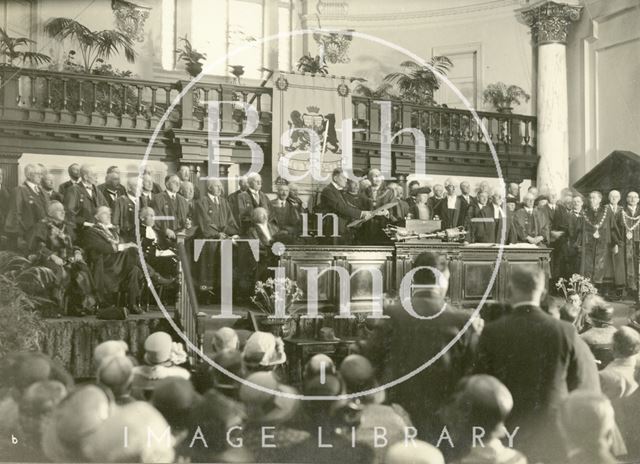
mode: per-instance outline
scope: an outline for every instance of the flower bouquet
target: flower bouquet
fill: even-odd
[[[303,292],[298,286],[296,282],[288,278],[277,280],[279,279],[269,278],[265,281],[260,281],[256,282],[251,300],[261,313],[266,316],[264,323],[271,332],[279,336],[286,336],[290,334],[292,327],[290,323],[294,315],[298,312],[300,308],[294,309],[294,303],[302,298]],[[284,309],[285,317],[272,317],[276,315],[276,308],[278,304],[284,304]]]

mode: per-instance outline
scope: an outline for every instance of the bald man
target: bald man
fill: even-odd
[[[80,168],[80,181],[66,190],[64,201],[65,209],[67,213],[67,220],[74,228],[79,240],[82,241],[81,232],[84,224],[93,224],[95,220],[95,214],[99,206],[107,206],[107,203],[103,196],[96,186],[97,177],[94,168],[88,165],[82,165]]]

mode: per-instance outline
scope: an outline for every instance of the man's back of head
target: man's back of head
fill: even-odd
[[[509,300],[512,305],[527,303],[535,306],[539,306],[545,289],[545,284],[546,276],[542,269],[538,268],[524,268],[512,267],[509,280]]]

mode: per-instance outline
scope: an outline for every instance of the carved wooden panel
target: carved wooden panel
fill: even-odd
[[[461,277],[462,287],[462,298],[464,301],[471,300],[481,300],[487,290],[495,267],[495,261],[470,261],[462,263],[462,273]],[[495,299],[497,293],[496,289],[497,279],[487,295],[487,299]]]

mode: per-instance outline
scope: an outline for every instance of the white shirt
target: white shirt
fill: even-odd
[[[416,219],[427,220],[429,219],[429,210],[426,204],[416,204],[417,211],[418,213],[418,218]]]
[[[137,203],[137,198],[129,193],[127,193],[127,196],[134,204]]]
[[[257,224],[257,227],[261,230],[265,237],[266,237],[267,241],[271,241],[272,238],[267,224],[266,223],[264,224]]]
[[[38,185],[30,181],[26,181],[26,183],[31,189],[37,193],[39,193],[39,189]]]
[[[220,204],[219,203],[219,201],[218,197],[209,193],[206,195],[208,195],[212,202],[216,205]]]
[[[533,208],[528,208],[526,207],[524,208],[527,213],[528,214],[532,214],[533,212]]]
[[[341,187],[333,181],[331,183],[337,190],[341,191],[342,189],[342,187]]]
[[[503,217],[503,213],[501,207],[497,205],[494,205],[494,219],[498,219],[502,217]]]
[[[470,204],[471,203],[470,196],[471,195],[462,195],[463,199],[464,198],[466,202]]]
[[[156,240],[157,242],[157,235],[153,227],[147,226],[145,226],[145,238],[149,239],[155,242]]]
[[[285,206],[285,200],[277,199],[277,206],[281,208]]]
[[[175,200],[176,198],[176,194],[175,192],[171,192],[167,190],[167,192],[169,196],[172,200]]]
[[[82,184],[86,190],[90,198],[93,194],[93,186],[92,184],[88,184],[84,182],[82,182]]]
[[[632,207],[633,206],[628,205],[628,207],[629,211],[633,214],[631,215],[634,216],[636,215],[637,205]]]
[[[456,206],[457,196],[452,196],[448,195],[447,198],[447,208],[450,209],[455,209]]]

